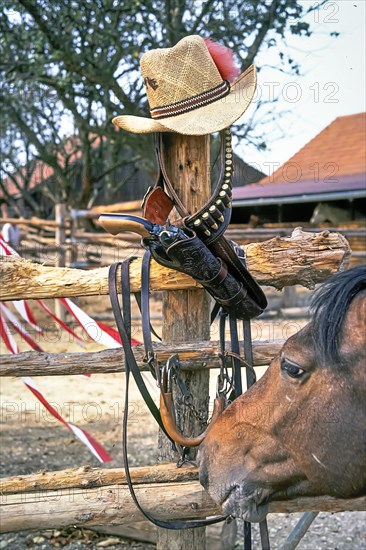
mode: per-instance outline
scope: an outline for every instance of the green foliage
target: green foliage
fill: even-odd
[[[16,169],[26,150],[53,168],[58,185],[52,189],[53,200],[66,200],[76,206],[86,205],[102,180],[105,186],[114,184],[109,177],[115,167],[129,163],[153,170],[151,138],[116,131],[110,121],[113,116],[123,113],[149,115],[143,83],[139,71],[140,53],[153,48],[171,46],[188,33],[210,36],[232,48],[243,70],[252,63],[259,50],[275,48],[280,69],[295,72],[300,69],[289,53],[283,38],[288,31],[296,35],[311,36],[310,26],[302,20],[306,10],[299,0],[131,0],[3,0],[0,26],[3,88],[1,107],[7,123],[1,130],[1,139],[8,168]],[[81,186],[70,185],[69,166],[77,154],[81,156]],[[77,136],[78,140],[65,140],[65,129]],[[240,135],[248,135],[250,128],[246,126]]]

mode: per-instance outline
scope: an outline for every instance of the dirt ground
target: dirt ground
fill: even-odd
[[[2,476],[33,473],[43,470],[59,470],[70,467],[85,465],[100,467],[99,461],[66,428],[50,416],[18,378],[5,378],[1,381],[1,445],[0,460]],[[66,419],[85,429],[108,449],[114,461],[104,467],[118,467],[122,465],[121,439],[122,406],[124,391],[124,374],[93,375],[90,379],[80,376],[38,377],[33,380],[47,398]],[[137,548],[147,550],[156,547],[152,544],[120,539],[113,534],[101,534],[90,530],[70,528],[35,532],[7,533],[0,536],[0,549],[18,550],[30,548],[45,550],[60,548],[71,550],[96,550],[100,548],[121,549]],[[334,514],[320,514],[299,546],[299,550],[351,550],[366,549],[365,524],[366,514],[359,512]],[[129,456],[132,467],[156,464],[157,428],[134,386],[131,393],[131,406],[129,422]],[[253,325],[253,338],[259,340],[270,340],[274,338],[287,338],[306,323],[306,319],[258,320]],[[45,336],[39,343],[44,350],[50,352],[81,351],[80,347],[63,332],[57,331],[38,309],[34,308],[37,319],[46,329]],[[299,515],[272,514],[268,517],[272,549],[280,548]],[[81,299],[80,304],[90,314],[108,319],[110,312],[106,298]],[[154,325],[159,331],[159,306],[154,311]],[[89,351],[101,349],[96,343],[88,342],[85,349]],[[139,322],[135,320],[134,338],[141,338]],[[259,548],[257,527],[254,526],[254,548]],[[213,375],[210,393],[214,397],[215,380]],[[207,550],[221,550],[218,542],[214,544]],[[18,341],[22,351],[28,349],[27,344]],[[215,326],[212,337],[218,339]]]

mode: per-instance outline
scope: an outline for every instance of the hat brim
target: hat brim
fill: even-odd
[[[231,84],[230,93],[226,96],[212,103],[180,115],[165,118],[158,121],[150,118],[127,115],[117,116],[111,121],[117,126],[127,131],[139,134],[155,132],[174,132],[186,135],[205,135],[219,131],[230,126],[243,115],[253,99],[256,87],[256,70],[254,65],[252,65]]]

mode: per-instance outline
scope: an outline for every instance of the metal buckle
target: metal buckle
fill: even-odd
[[[231,361],[238,360],[241,364],[243,366],[247,369],[249,369],[252,373],[254,381],[253,383],[257,382],[256,381],[256,373],[254,367],[248,363],[245,359],[236,353],[230,351],[226,351],[225,354],[226,357],[231,359]]]
[[[177,353],[170,356],[161,371],[161,377],[160,379],[161,387],[165,393],[171,393],[172,389],[172,383],[173,371],[179,368],[179,356]]]
[[[227,366],[226,364],[227,354],[226,352],[223,354],[219,353],[219,358],[221,362],[220,372],[217,378],[216,391],[216,397],[224,396],[227,400],[227,396],[233,388],[233,380],[229,375]]]
[[[156,353],[152,350],[148,350],[147,353],[144,358],[143,361],[147,363],[153,376],[155,377],[157,386],[159,387],[160,374],[158,362]]]

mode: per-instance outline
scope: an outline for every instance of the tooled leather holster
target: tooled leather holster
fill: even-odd
[[[189,275],[202,285],[225,311],[238,319],[249,319],[259,316],[267,306],[267,300],[262,290],[246,268],[243,250],[235,243],[225,238],[224,233],[229,223],[231,215],[232,177],[232,154],[230,130],[225,130],[221,135],[221,173],[217,184],[209,201],[196,213],[189,215],[176,193],[167,175],[164,164],[162,150],[162,136],[158,136],[157,151],[159,174],[154,187],[147,192],[144,201],[144,217],[158,227],[162,226],[160,230],[151,231],[149,237],[143,239],[143,244],[150,249],[152,256],[158,263]],[[174,206],[182,217],[173,225],[166,221]]]

